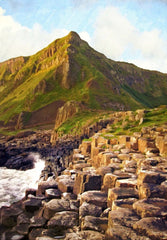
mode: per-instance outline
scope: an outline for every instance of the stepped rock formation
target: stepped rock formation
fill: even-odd
[[[82,141],[78,148],[73,149],[72,155],[68,154],[62,154],[62,160],[59,156],[59,152],[47,160],[47,164],[42,174],[37,190],[31,189],[27,190],[25,197],[22,201],[15,203],[10,207],[3,207],[0,211],[0,237],[3,239],[17,239],[44,240],[62,239],[66,240],[85,239],[108,240],[113,239],[134,240],[162,240],[167,238],[167,156],[166,140],[167,130],[166,126],[162,127],[143,127],[139,133],[135,132],[132,136],[125,135],[121,135],[117,137],[109,134],[113,124],[108,124],[106,128],[103,128],[95,134],[89,139]],[[66,169],[62,167],[64,161],[68,162]],[[158,142],[159,136],[163,138],[161,145]],[[64,153],[67,142],[64,142],[64,148],[60,151]],[[58,140],[62,143],[61,139]]]
[[[0,127],[25,128],[41,125],[47,125],[52,124],[52,128],[59,110],[65,103],[64,109],[68,105],[67,102],[77,102],[76,105],[82,105],[85,107],[81,111],[87,109],[88,111],[92,109],[97,110],[103,109],[106,110],[118,110],[135,109],[145,107],[155,107],[166,103],[167,97],[167,75],[159,72],[146,70],[139,68],[132,64],[112,61],[93,49],[74,32],[70,32],[66,37],[56,40],[47,47],[33,55],[28,57],[22,57],[11,59],[0,64]]]

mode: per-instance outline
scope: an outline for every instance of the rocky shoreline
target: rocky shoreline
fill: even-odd
[[[0,235],[2,240],[17,239],[44,240],[58,239],[73,240],[86,239],[107,240],[111,239],[116,240],[120,239],[125,240],[131,239],[142,240],[158,240],[167,239],[167,138],[167,129],[158,127],[150,128],[143,128],[141,132],[135,133],[131,136],[120,136],[116,138],[109,133],[110,125],[104,128],[89,139],[83,140],[81,144],[79,139],[65,139],[56,144],[56,148],[45,142],[46,145],[41,144],[41,152],[49,148],[49,155],[46,154],[46,166],[41,175],[37,190],[32,189],[28,189],[25,194],[25,198],[9,207],[2,207],[0,211]]]

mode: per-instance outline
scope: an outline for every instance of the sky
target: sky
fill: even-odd
[[[45,47],[56,39],[66,35],[71,31],[76,31],[80,37],[88,42],[90,46],[106,55],[109,58],[116,61],[123,61],[132,63],[142,68],[153,70],[157,70],[162,72],[167,73],[167,0],[46,0],[0,0],[0,62],[7,60],[7,59],[19,56],[28,56],[33,54]]]

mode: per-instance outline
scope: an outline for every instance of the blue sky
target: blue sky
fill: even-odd
[[[101,52],[111,59],[118,61],[125,61],[133,63],[143,68],[161,71],[167,73],[167,0],[60,0],[0,0],[0,62],[13,57],[30,55],[38,51],[57,38],[65,36],[71,30],[78,32],[83,39],[87,41],[92,47]]]

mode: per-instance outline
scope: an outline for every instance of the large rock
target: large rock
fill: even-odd
[[[143,234],[147,236],[151,239],[158,240],[166,240],[167,238],[167,221],[161,218],[152,217],[148,217],[140,220],[135,223],[134,222],[133,229],[139,233],[137,234]]]
[[[165,136],[157,136],[156,139],[156,145],[158,148],[160,152],[160,155],[165,156],[167,155],[167,135]]]
[[[114,200],[112,204],[112,210],[116,210],[124,208],[133,209],[133,203],[137,201],[139,199],[133,198],[129,198],[125,199],[122,199]]]
[[[111,240],[109,239],[117,240],[121,239],[122,240],[127,240],[129,239],[134,240],[132,239],[139,240],[149,240],[149,238],[142,237],[141,235],[137,235],[133,229],[132,228],[134,223],[140,219],[133,210],[131,210],[126,208],[122,208],[117,210],[109,212],[108,221],[108,227],[106,233],[106,240]]]
[[[108,228],[105,235],[105,240],[153,240],[151,239],[150,238],[145,236],[146,235],[137,234],[133,229],[122,225],[117,223],[115,223],[115,224],[111,226],[113,227],[108,227]]]
[[[45,191],[45,196],[49,199],[60,199],[61,197],[61,191],[58,189],[51,188],[46,190]]]
[[[143,183],[142,185],[138,187],[139,189],[139,197],[140,199],[149,198],[162,198],[167,199],[167,185],[160,185],[147,183]]]
[[[82,145],[80,146],[81,152],[83,155],[86,155],[91,153],[91,141],[87,141],[89,140],[85,141],[82,141]]]
[[[79,211],[79,217],[82,218],[88,215],[94,216],[96,217],[100,217],[100,216],[102,212],[102,207],[96,206],[96,205],[85,202],[80,206]]]
[[[17,223],[17,218],[23,211],[23,210],[19,208],[9,207],[2,207],[1,212],[1,217],[0,221],[1,219],[0,223],[5,226],[8,227],[12,227],[16,225]]]
[[[107,230],[108,220],[107,218],[96,217],[92,216],[86,216],[82,219],[81,226],[81,230],[92,230],[101,232],[105,232]]]
[[[139,215],[138,217],[137,214],[131,209],[125,208],[121,208],[121,209],[110,211],[109,214],[108,218],[109,224],[108,226],[111,227],[115,224],[117,223],[118,224],[128,227],[132,227],[134,223],[140,219]]]
[[[19,234],[23,235],[27,235],[29,232],[29,224],[23,223],[25,224],[21,224],[14,227],[13,230],[17,231]]]
[[[103,183],[102,190],[106,192],[108,192],[109,187],[110,188],[114,188],[116,183],[116,181],[118,178],[118,176],[111,173],[106,173],[108,174],[105,174],[103,181]]]
[[[116,182],[116,183],[115,187],[132,188],[136,189],[137,187],[137,180],[133,178],[128,178],[130,179],[118,179]]]
[[[28,199],[27,200],[23,202],[23,208],[28,212],[34,212],[38,210],[39,210],[42,205],[42,203],[41,199],[35,198],[36,197]]]
[[[154,198],[150,199],[143,199],[138,201],[133,204],[133,208],[137,213],[137,214],[141,216],[141,218],[150,217],[166,217],[167,215],[167,200],[158,198]]]
[[[123,136],[119,136],[118,140],[120,145],[121,144],[125,144],[126,147],[129,148],[131,147],[130,140],[130,136],[122,135]]]
[[[24,170],[31,169],[35,166],[34,165],[35,160],[33,156],[31,155],[25,156],[27,157],[20,155],[16,155],[14,156],[13,156],[9,159],[6,161],[5,166],[6,167],[10,169]]]
[[[86,191],[95,190],[100,190],[101,188],[101,176],[96,174],[92,174],[88,172],[79,172],[76,176],[75,182],[74,184],[73,193],[77,195],[78,194],[80,194]]]
[[[40,195],[45,194],[45,190],[51,188],[57,189],[58,188],[58,184],[57,181],[53,180],[50,180],[46,181],[41,181],[38,183],[38,187],[37,194]]]
[[[165,181],[165,177],[164,179],[159,173],[151,171],[143,171],[145,170],[141,171],[140,172],[138,175],[138,181],[137,179],[138,186],[142,185],[144,183],[159,184],[164,181]]]
[[[107,207],[107,194],[103,192],[99,191],[86,191],[88,192],[83,192],[85,193],[81,194],[81,205],[85,202],[96,205],[97,206],[102,207],[102,209],[106,209]]]
[[[48,221],[48,225],[47,223],[48,228],[60,228],[61,231],[61,228],[71,228],[78,225],[78,214],[77,212],[69,211],[61,211],[63,212],[58,212],[54,214],[54,216]]]
[[[136,190],[133,188],[124,188],[126,187],[122,188],[119,187],[115,188],[109,189],[108,194],[108,198],[107,203],[108,207],[111,207],[112,209],[112,204],[114,200],[120,199],[133,198],[138,198],[138,194],[137,190]]]
[[[131,178],[131,175],[127,173],[119,172],[121,173],[114,173],[116,174],[109,173],[105,174],[104,178],[103,179],[103,183],[102,190],[105,190],[103,191],[108,192],[109,187],[110,188],[114,188],[116,185],[117,180],[120,179],[126,179]]]
[[[58,189],[62,192],[73,192],[74,182],[74,180],[70,177],[72,176],[64,175],[64,178],[62,174],[62,178],[58,181]]]
[[[155,146],[156,148],[155,143],[152,139],[142,137],[138,139],[138,150],[142,153],[146,153],[148,148],[155,148]]]
[[[96,231],[92,231],[88,230],[89,231],[82,231],[75,233],[68,233],[66,234],[66,238],[63,240],[80,240],[84,239],[89,240],[95,239],[93,240],[105,240],[105,236],[102,234]]]
[[[65,211],[69,211],[71,210],[70,206],[70,202],[69,200],[57,199],[53,199],[51,200],[47,203],[44,206],[44,212],[43,214],[44,218],[49,219],[54,216],[55,213],[58,212]]]

